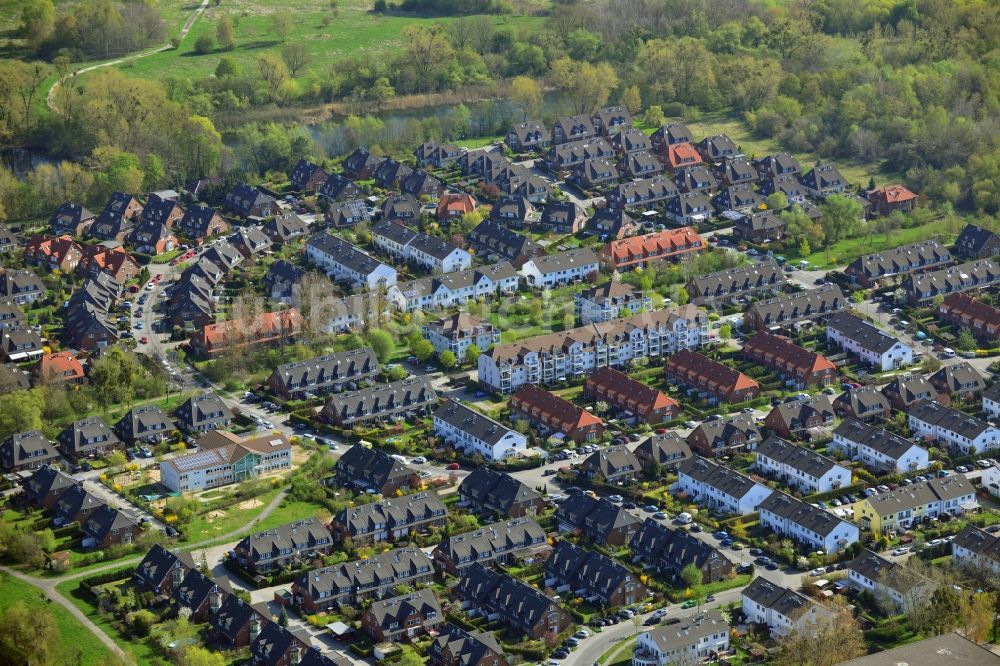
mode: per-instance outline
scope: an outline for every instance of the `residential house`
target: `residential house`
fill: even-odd
[[[675,182],[682,193],[690,193],[697,192],[710,196],[716,192],[718,188],[718,184],[708,167],[699,164],[683,168],[678,171],[675,177]]]
[[[903,613],[912,611],[926,599],[929,599],[936,585],[931,580],[912,571],[903,564],[894,562],[866,549],[854,558],[847,566],[848,577],[846,582],[860,592],[869,592],[886,611],[892,613]]]
[[[479,514],[491,514],[508,518],[517,518],[529,515],[535,515],[544,509],[545,503],[541,493],[506,473],[496,471],[484,466],[477,466],[458,486],[459,504]]]
[[[735,159],[743,156],[736,144],[730,138],[723,134],[719,134],[704,139],[697,144],[696,147],[704,162],[714,164],[719,163],[725,160]]]
[[[954,394],[963,399],[969,399],[981,393],[986,386],[986,381],[982,374],[968,362],[964,361],[954,365],[946,365],[930,376],[929,381],[940,393],[949,396]]]
[[[982,259],[925,273],[912,275],[904,281],[902,288],[906,292],[908,301],[915,305],[928,303],[938,296],[946,296],[953,293],[984,289],[1000,282],[1000,262],[989,259]]]
[[[776,372],[790,386],[797,389],[821,387],[828,386],[836,380],[838,373],[836,366],[823,355],[799,346],[786,337],[760,331],[746,339],[743,345],[743,358],[758,363]]]
[[[569,142],[592,138],[597,136],[598,132],[592,119],[585,115],[576,115],[557,118],[553,126],[551,144],[561,144]]]
[[[935,478],[929,481],[921,481],[870,497],[862,497],[854,506],[855,519],[861,529],[877,535],[882,535],[909,529],[931,518],[943,515],[958,516],[977,506],[975,497],[976,491],[971,482],[961,473],[943,478]]]
[[[653,142],[650,137],[643,131],[636,128],[628,128],[615,133],[609,137],[612,144],[620,155],[625,155],[636,152],[647,151],[651,151],[654,147]]]
[[[509,403],[512,421],[522,419],[528,421],[544,432],[553,433],[561,433],[574,442],[594,441],[601,438],[605,429],[605,424],[600,418],[564,399],[533,384],[525,384],[512,394]]]
[[[582,492],[568,497],[559,504],[556,511],[556,518],[560,531],[573,533],[582,536],[589,542],[612,548],[618,548],[628,545],[639,528],[641,521],[638,517],[621,506],[612,502],[606,498],[595,498]]]
[[[588,160],[604,158],[611,159],[615,158],[615,151],[611,144],[604,138],[595,138],[576,140],[568,143],[552,145],[546,156],[546,162],[549,170],[556,174],[568,174]]]
[[[340,174],[332,174],[327,177],[325,182],[319,186],[318,194],[332,204],[339,201],[349,201],[358,199],[363,196],[362,190],[350,179]]]
[[[445,168],[457,161],[462,151],[456,144],[433,141],[423,143],[413,153],[418,165],[422,167],[432,166],[441,169]]]
[[[584,289],[575,295],[576,315],[581,325],[605,322],[623,316],[635,315],[652,310],[652,299],[630,285],[619,280],[610,280],[597,286]]]
[[[759,211],[765,199],[753,188],[751,183],[742,183],[737,185],[721,188],[712,198],[712,203],[716,210],[723,214],[737,212],[736,220],[752,220],[755,213],[766,213],[770,211]],[[765,242],[770,239],[765,236],[761,237],[759,241],[752,238],[745,238],[736,235],[734,221],[734,237],[743,240],[750,240],[754,242]]]
[[[672,145],[682,143],[693,143],[693,135],[689,129],[683,123],[674,121],[661,126],[654,131],[650,138],[654,146],[659,149],[667,145]]]
[[[436,273],[448,273],[472,268],[472,257],[467,251],[440,239],[411,229],[395,222],[383,222],[371,228],[373,245],[392,256]]]
[[[399,284],[389,295],[393,306],[402,311],[409,312],[419,309],[427,311],[464,304],[473,299],[493,299],[499,295],[512,294],[517,290],[520,279],[513,265],[507,261],[500,262],[472,269],[422,278]]]
[[[73,385],[81,385],[85,375],[83,366],[74,354],[69,351],[63,351],[43,355],[33,370],[38,378],[47,383],[61,382]]]
[[[1000,309],[961,293],[952,293],[945,297],[943,301],[937,308],[937,314],[939,319],[954,326],[957,331],[968,330],[979,341],[988,345],[1000,339]]]
[[[623,106],[613,106],[600,109],[593,113],[591,119],[594,127],[598,134],[608,136],[632,127],[632,119],[628,109]]]
[[[331,532],[318,519],[308,518],[254,533],[240,540],[233,549],[233,553],[240,566],[253,573],[262,573],[317,559],[322,555],[328,554],[333,550],[334,541]]]
[[[596,605],[607,608],[631,605],[648,597],[648,589],[632,571],[623,565],[596,552],[577,547],[567,540],[561,540],[545,564],[544,573],[546,587],[553,587],[558,594],[570,591]]]
[[[374,601],[361,616],[361,628],[376,642],[410,640],[428,633],[441,625],[445,618],[440,605],[431,589],[426,588],[419,591]]]
[[[690,227],[682,227],[678,229],[669,229],[609,242],[600,252],[601,263],[610,270],[620,270],[628,268],[651,266],[663,260],[675,260],[687,254],[698,253],[704,250],[706,245],[703,239]]]
[[[899,411],[906,412],[912,404],[919,400],[936,400],[937,392],[932,384],[920,374],[905,374],[894,377],[882,390],[883,395],[888,399],[892,407]]]
[[[150,193],[141,215],[141,224],[146,224],[151,226],[162,225],[171,231],[180,219],[184,217],[185,212],[176,199],[176,193],[171,190],[160,193]],[[173,192],[173,196],[169,196],[165,192]]]
[[[966,663],[988,664],[993,665],[1000,664],[1000,658],[987,648],[965,638],[955,631],[954,632],[916,641],[903,646],[881,651],[844,662],[842,666],[883,666],[887,663],[896,664],[917,664],[929,657],[937,661],[953,666]]]
[[[389,421],[395,421],[426,413],[438,402],[437,393],[426,376],[412,376],[404,379],[386,384],[379,384],[357,390],[331,395],[321,413],[321,417],[330,423],[342,428],[351,427],[355,424],[366,424]]]
[[[359,382],[373,382],[380,372],[380,366],[371,348],[366,347],[312,358],[307,360],[283,364],[276,367],[268,379],[268,386],[274,394],[286,400],[304,398],[306,393],[316,395],[356,387]]]
[[[802,435],[813,430],[831,426],[834,420],[835,410],[828,396],[822,394],[808,398],[797,397],[793,399],[788,399],[772,408],[763,421],[769,430],[785,437],[792,437]],[[806,439],[812,435],[804,435]]]
[[[676,224],[685,225],[696,225],[701,222],[706,222],[711,218],[713,210],[710,197],[700,191],[682,192],[666,202],[665,211],[668,217],[672,219]]]
[[[529,259],[523,264],[519,272],[524,276],[528,285],[537,289],[552,288],[582,280],[598,272],[599,266],[597,255],[590,248],[582,248],[553,254],[536,256]]]
[[[676,431],[650,433],[632,452],[639,461],[642,470],[658,476],[657,471],[661,469],[674,469],[683,461],[691,457],[692,453],[690,446]]]
[[[293,666],[297,664],[306,665],[306,656],[315,652],[310,646],[310,639],[309,634],[301,630],[283,628],[277,622],[266,622],[260,629],[250,646],[250,663],[254,666]]]
[[[695,456],[683,462],[678,466],[678,480],[673,492],[686,494],[693,501],[702,506],[727,514],[744,515],[756,511],[763,500],[773,492],[770,488],[726,467],[714,463],[700,456]]]
[[[573,179],[584,189],[592,189],[613,184],[619,180],[618,166],[613,158],[603,157],[584,160],[573,168]]]
[[[758,191],[761,196],[766,198],[772,195],[780,193],[784,195],[789,204],[804,204],[806,201],[806,190],[795,175],[782,175],[762,180]]]
[[[678,402],[664,393],[628,376],[624,373],[605,365],[589,375],[584,387],[584,393],[593,400],[606,402],[612,407],[625,412],[626,418],[630,415],[640,422],[648,424],[657,424],[667,422],[679,416],[681,410]]]
[[[24,328],[26,321],[25,316],[18,305],[12,300],[0,300],[0,331],[8,329]]]
[[[645,209],[653,208],[664,204],[669,200],[677,196],[679,192],[673,181],[663,175],[650,178],[640,179],[625,183],[620,183],[609,191],[605,197],[608,207],[614,209],[630,208]]]
[[[682,529],[660,523],[651,517],[647,517],[629,545],[634,562],[640,562],[647,568],[651,568],[659,574],[668,576],[672,582],[680,582],[680,576],[685,567],[694,565],[701,573],[703,584],[710,584],[731,578],[734,574],[734,565],[721,551]]]
[[[948,250],[936,240],[926,240],[862,256],[853,261],[844,271],[852,283],[856,283],[866,287],[871,287],[881,283],[895,281],[911,273],[941,267],[951,262],[952,257]]]
[[[525,435],[509,428],[469,407],[455,400],[447,399],[433,412],[434,433],[446,443],[470,458],[481,457],[485,462],[505,461],[525,454],[527,447],[527,439]]]
[[[809,195],[817,197],[824,197],[830,194],[847,192],[848,184],[835,165],[828,163],[817,163],[812,169],[801,175],[800,181]]]
[[[165,440],[175,428],[173,420],[162,411],[157,404],[149,404],[132,408],[114,426],[119,438],[128,445],[135,446],[141,443],[153,443]]]
[[[548,147],[551,143],[549,131],[539,121],[529,121],[521,123],[514,124],[505,137],[505,142],[513,152],[536,152]]]
[[[235,216],[247,220],[263,219],[270,217],[278,211],[277,201],[257,188],[244,183],[240,183],[225,194],[224,203],[225,210]]]
[[[994,257],[1000,254],[1000,235],[988,229],[970,223],[966,225],[955,242],[954,253],[961,258],[972,260]]]
[[[0,467],[7,472],[17,472],[37,469],[43,466],[58,461],[59,455],[55,448],[39,429],[11,434],[0,443]]]
[[[211,636],[229,649],[236,649],[247,648],[256,640],[263,628],[265,619],[255,608],[233,594],[226,596],[216,612],[210,615],[209,620]]]
[[[353,285],[363,287],[372,290],[391,287],[397,283],[397,274],[394,268],[377,260],[359,248],[341,239],[326,232],[320,232],[310,237],[307,243],[307,257],[332,278],[349,282]]]
[[[31,504],[44,509],[52,509],[65,491],[77,485],[77,481],[72,477],[50,465],[46,464],[38,468],[24,483],[23,488]]]
[[[30,304],[42,298],[46,290],[44,283],[30,270],[0,269],[0,296],[19,305]]]
[[[422,492],[413,494],[387,498],[376,502],[346,507],[333,517],[329,528],[338,541],[342,542],[348,539],[361,547],[384,541],[392,542],[402,539],[407,539],[418,533],[426,533],[429,528],[442,526],[447,523],[448,511],[435,492]]]
[[[344,174],[349,178],[353,180],[366,180],[371,178],[375,170],[381,163],[383,159],[374,155],[365,149],[358,148],[345,158],[343,164]]]
[[[776,639],[784,638],[794,634],[803,634],[809,631],[809,627],[831,620],[833,616],[831,611],[794,590],[780,586],[758,575],[742,592],[742,611],[748,623],[767,626],[772,637]]]
[[[91,457],[105,457],[109,452],[123,447],[122,443],[108,425],[99,417],[92,417],[75,421],[60,432],[56,441],[63,454],[75,460]]]
[[[223,352],[231,347],[245,347],[282,342],[291,342],[302,331],[304,322],[302,315],[294,308],[280,311],[264,313],[256,316],[251,320],[242,319],[230,320],[209,325],[194,334],[189,343],[192,350],[199,356],[210,357]]]
[[[200,433],[212,430],[228,428],[233,418],[232,411],[217,394],[209,392],[186,399],[174,412],[175,424],[181,429],[188,433]]]
[[[772,435],[759,444],[755,452],[754,466],[786,486],[799,490],[804,494],[826,493],[851,484],[851,470],[831,459],[804,447],[797,446],[779,437]]]
[[[302,191],[306,194],[316,192],[319,187],[325,183],[329,175],[322,167],[305,159],[300,159],[289,175],[289,179],[294,189]]]
[[[461,601],[462,609],[473,616],[483,616],[492,621],[498,621],[529,639],[544,640],[550,644],[556,643],[557,637],[573,623],[572,616],[561,608],[557,601],[534,587],[505,573],[496,572],[480,564],[474,564],[463,571],[454,593]]]
[[[961,565],[993,574],[1000,572],[1000,538],[982,529],[969,524],[965,526],[954,538],[952,542],[952,560]]]
[[[436,199],[443,194],[446,188],[443,182],[437,178],[422,170],[416,170],[403,179],[400,185],[400,190],[417,198],[424,197],[428,197],[432,199]]]
[[[502,226],[491,220],[485,220],[478,225],[466,236],[466,240],[470,247],[474,249],[478,256],[490,261],[498,259],[511,262],[519,270],[529,259],[543,254],[544,250],[541,246],[526,236],[514,232]]]
[[[686,168],[697,166],[702,164],[702,157],[694,147],[689,142],[665,145],[658,153],[666,166],[676,173]]]
[[[404,492],[417,487],[420,482],[417,471],[380,450],[372,449],[356,444],[345,451],[337,461],[335,471],[336,482],[341,486],[358,488],[364,490],[370,488],[385,496],[395,495],[397,491]]]
[[[688,387],[693,392],[698,392],[713,402],[720,401],[734,404],[754,399],[760,395],[760,387],[757,382],[740,372],[690,349],[682,349],[669,357],[665,366],[665,373],[668,380]]]
[[[931,400],[919,400],[911,406],[908,412],[908,424],[912,432],[929,440],[937,440],[942,441],[962,451],[963,455],[980,454],[1000,447],[1000,428],[987,422]]]
[[[617,166],[619,172],[631,179],[651,177],[663,171],[663,166],[659,160],[653,152],[647,150],[630,152],[623,156]]]
[[[441,571],[456,575],[474,564],[509,563],[517,557],[547,549],[546,533],[529,515],[490,524],[477,530],[452,536],[446,536],[435,548],[432,554],[436,566]]]
[[[82,544],[83,548],[91,548],[103,550],[117,546],[126,546],[132,544],[139,536],[141,532],[141,526],[136,521],[121,510],[102,505],[93,511],[88,519],[81,526],[83,535]]]
[[[868,322],[848,313],[840,312],[831,316],[827,321],[826,340],[847,352],[857,357],[864,363],[882,372],[897,369],[912,364],[913,349]]]
[[[888,215],[897,210],[904,213],[911,211],[916,204],[916,195],[906,188],[900,185],[890,185],[867,192],[867,197],[872,206],[875,213],[883,216]]]
[[[185,211],[184,215],[176,225],[175,232],[183,239],[197,245],[204,243],[207,239],[227,233],[230,228],[218,210],[202,205],[188,207]]]
[[[386,190],[398,188],[405,178],[411,174],[413,170],[406,165],[394,159],[390,158],[382,161],[375,169],[372,174],[375,186]]]
[[[475,211],[477,205],[475,199],[470,195],[466,193],[447,193],[440,196],[436,209],[436,216],[439,222],[447,222],[454,219],[461,219],[462,217]]]
[[[498,224],[513,228],[525,228],[530,226],[536,216],[534,206],[525,196],[513,194],[500,196],[491,208],[489,219]]]
[[[728,159],[716,165],[714,172],[717,180],[723,188],[727,188],[735,186],[743,186],[750,185],[751,187],[758,182],[760,178],[756,169],[749,160],[742,158],[735,159]]]
[[[428,649],[427,657],[431,666],[508,666],[509,663],[494,635],[489,632],[468,632],[450,623],[445,625]]]
[[[987,418],[994,419],[1000,418],[1000,382],[995,382],[987,389],[982,394],[982,408]]]
[[[0,331],[0,360],[18,363],[38,359],[44,355],[44,343],[40,336],[33,329],[27,328],[11,329]]]
[[[423,336],[433,344],[435,351],[439,354],[445,351],[450,351],[454,354],[456,359],[464,359],[469,348],[473,345],[480,350],[487,350],[501,341],[501,333],[489,322],[464,312],[460,312],[429,323],[423,326]]]
[[[13,363],[2,363],[0,366],[0,395],[14,391],[23,390],[31,388],[31,380],[28,374],[17,365]]]
[[[772,261],[766,261],[748,266],[742,266],[691,277],[685,286],[694,304],[706,304],[743,302],[781,293],[785,283],[785,277],[780,267]]]
[[[883,429],[867,424],[853,418],[846,418],[833,432],[833,439],[828,446],[829,451],[839,451],[851,460],[860,462],[877,474],[904,474],[927,468],[929,464],[929,455],[926,449],[900,436]]]
[[[862,386],[852,388],[844,392],[835,399],[833,404],[835,412],[842,417],[852,417],[865,422],[887,419],[891,416],[891,406],[885,395],[874,386]]]
[[[89,237],[105,241],[122,241],[142,214],[142,206],[138,199],[131,195],[119,192],[114,192],[102,212],[95,220],[88,231]]]
[[[759,176],[763,179],[774,178],[787,175],[796,175],[802,172],[801,166],[796,158],[788,153],[778,153],[773,155],[767,156],[757,161],[756,166]]]
[[[518,342],[498,345],[480,355],[478,365],[480,385],[508,394],[524,384],[548,384],[568,376],[581,376],[603,366],[624,366],[631,359],[659,357],[681,349],[697,347],[708,343],[708,320],[705,312],[689,304],[677,308],[648,312],[522,340]]]
[[[137,261],[122,246],[112,247],[105,247],[101,245],[84,247],[84,256],[78,266],[78,272],[94,279],[102,274],[108,275],[121,284],[137,278],[141,270]]]
[[[66,234],[75,237],[81,237],[87,235],[97,216],[79,203],[66,202],[60,205],[49,221],[51,232],[56,235]]]
[[[195,562],[190,552],[180,550],[172,551],[159,544],[154,544],[146,554],[133,573],[131,580],[141,592],[152,592],[158,596],[172,596],[174,590],[180,586],[188,572],[196,568]]]
[[[551,202],[542,207],[537,227],[543,230],[563,235],[574,234],[582,230],[587,222],[586,212],[580,206],[573,202]]]
[[[53,526],[60,527],[75,522],[82,525],[96,509],[105,506],[104,502],[83,489],[82,485],[74,484],[63,492],[57,501],[53,510]]]
[[[747,326],[762,331],[772,331],[821,318],[827,317],[846,308],[847,299],[840,287],[834,284],[826,284],[818,288],[779,296],[774,298],[754,302],[748,307],[744,316],[744,321]]]
[[[23,258],[25,263],[44,267],[51,271],[59,271],[63,273],[70,273],[74,272],[83,256],[83,248],[68,235],[64,235],[57,237],[41,236],[35,235],[30,238],[24,248]]]
[[[741,413],[725,417],[715,418],[702,422],[689,434],[686,440],[692,451],[699,455],[707,457],[725,455],[733,451],[742,451],[753,450],[762,439],[762,435],[752,415]]]
[[[637,221],[622,209],[610,208],[601,208],[596,210],[586,224],[589,231],[594,235],[598,235],[601,240],[616,239],[621,239],[627,236],[631,236],[639,230],[639,225]]]
[[[282,212],[263,224],[262,231],[273,243],[287,244],[305,236],[309,233],[309,224],[294,212]]]
[[[739,214],[735,219],[733,226],[733,236],[735,240],[761,244],[783,239],[785,231],[785,223],[770,210]]]
[[[730,646],[730,625],[718,610],[709,610],[699,614],[683,618],[669,626],[656,627],[638,634],[632,656],[632,666],[666,666],[670,664],[699,663],[729,652]]]
[[[639,461],[625,445],[615,445],[606,448],[602,448],[585,458],[577,469],[591,481],[597,481],[609,485],[625,485],[637,480],[642,471]]]
[[[235,233],[227,238],[229,245],[240,253],[244,259],[249,260],[269,252],[273,243],[270,237],[264,233],[261,226],[245,226],[239,228]]]

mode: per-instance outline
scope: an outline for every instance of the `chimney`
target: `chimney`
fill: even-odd
[[[250,623],[249,630],[249,635],[251,641],[255,640],[261,631],[261,625],[260,618],[255,614]]]
[[[176,586],[181,584],[183,577],[183,571],[180,565],[176,565],[172,570],[172,585]]]
[[[290,648],[289,653],[289,663],[295,665],[293,664],[298,664],[301,659],[302,655],[302,651],[300,646],[296,643]]]
[[[216,588],[212,592],[209,598],[210,604],[210,608],[211,612],[216,613],[218,612],[221,606],[222,600],[222,595],[221,591]]]

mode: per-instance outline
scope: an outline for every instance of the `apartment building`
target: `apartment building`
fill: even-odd
[[[911,348],[875,326],[853,315],[841,312],[830,317],[827,323],[826,341],[857,357],[864,363],[880,371],[894,370],[913,364],[913,352]]]
[[[623,316],[633,315],[652,310],[652,299],[630,285],[617,280],[611,280],[600,285],[583,290],[575,295],[576,315],[581,325],[605,322]]]
[[[886,534],[910,528],[929,518],[947,514],[954,516],[961,515],[976,506],[975,489],[970,481],[961,473],[952,476],[900,486],[897,490],[862,498],[854,505],[855,519],[861,529],[876,534]]]
[[[498,345],[478,357],[479,382],[495,392],[510,393],[525,384],[548,384],[570,377],[586,375],[603,366],[622,367],[632,359],[649,358],[675,353],[679,349],[695,348],[708,343],[709,329],[707,313],[689,304],[678,308],[649,312],[526,339],[514,343]]]
[[[436,493],[430,492],[421,492],[345,508],[333,518],[330,527],[335,538],[342,542],[348,539],[358,545],[368,545],[379,542],[408,538],[412,534],[425,532],[432,527],[444,525],[447,521],[447,510]]]
[[[823,509],[819,508],[777,490],[759,504],[760,523],[764,527],[780,535],[788,537],[799,543],[807,545],[811,549],[822,550],[826,553],[838,553],[860,539],[858,526],[844,520]]]
[[[653,425],[668,422],[680,415],[681,408],[678,402],[664,393],[628,376],[624,372],[605,366],[598,369],[589,376],[584,386],[584,394],[595,401],[605,401],[612,407],[623,412],[626,418],[632,418],[639,422]]]
[[[908,473],[927,468],[929,464],[929,455],[926,449],[903,437],[853,418],[846,418],[833,432],[833,439],[829,446],[832,451],[840,451],[851,460],[860,462],[877,474],[890,473]]]
[[[448,444],[470,457],[479,456],[487,462],[501,461],[523,455],[527,447],[527,439],[525,435],[509,428],[469,407],[455,400],[447,399],[433,413],[434,432]]]
[[[743,515],[756,511],[761,502],[772,493],[771,489],[735,471],[712,462],[700,456],[694,456],[678,465],[678,480],[672,490],[676,493],[684,493],[701,506],[724,513]]]
[[[438,238],[416,231],[396,222],[386,221],[371,227],[373,245],[393,257],[435,272],[447,273],[471,268],[473,258],[467,251]]]
[[[781,378],[785,380],[790,387],[798,389],[828,386],[836,380],[838,373],[836,366],[823,355],[806,349],[794,343],[786,337],[762,331],[748,338],[743,345],[743,357],[758,363],[778,373]]]
[[[739,403],[757,398],[760,394],[760,387],[757,382],[737,370],[689,349],[682,349],[669,357],[665,366],[665,373],[668,380],[689,388],[689,393],[696,392],[711,402]]]
[[[980,419],[930,400],[920,400],[913,404],[908,413],[908,424],[912,432],[933,440],[943,441],[967,454],[973,453],[977,454],[996,449],[1000,444],[1000,428]]]
[[[806,448],[794,445],[779,437],[771,436],[762,442],[755,451],[755,467],[786,485],[799,490],[804,494],[824,493],[849,485],[851,481],[851,470],[826,457]]]
[[[377,260],[362,250],[341,239],[326,232],[320,232],[310,237],[306,245],[306,254],[311,261],[335,280],[348,282],[355,286],[361,286],[369,290],[392,287],[397,283],[397,273],[394,268]]]
[[[675,260],[682,256],[703,251],[706,246],[705,241],[690,227],[685,226],[677,229],[667,229],[662,231],[610,241],[599,253],[600,263],[609,270],[620,270],[653,265],[664,260]]]
[[[539,289],[552,288],[583,280],[599,271],[599,263],[597,255],[590,248],[582,248],[548,255],[541,255],[530,258],[522,265],[520,272],[529,286]]]
[[[527,420],[545,433],[561,433],[576,443],[599,440],[605,431],[605,424],[602,419],[562,398],[533,384],[525,384],[511,395],[509,403],[511,420]]]
[[[666,666],[674,664],[700,663],[717,657],[730,651],[730,625],[718,610],[709,610],[696,615],[680,618],[678,622],[665,626],[661,626],[637,634],[631,662],[632,666]]]
[[[422,328],[423,337],[431,342],[435,350],[439,354],[445,351],[449,351],[454,354],[456,359],[463,360],[470,345],[474,345],[481,350],[487,350],[501,342],[501,332],[494,327],[492,323],[464,312],[459,312],[425,324]]]

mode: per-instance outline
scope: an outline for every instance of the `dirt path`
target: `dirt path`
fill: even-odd
[[[129,61],[146,57],[172,48],[172,44],[168,43],[156,48],[117,59],[92,65],[78,69],[56,80],[48,92],[46,99],[48,108],[54,112],[59,111],[55,105],[55,97],[59,87],[65,79],[72,78],[80,74]],[[197,19],[205,10],[208,6],[210,0],[202,0],[201,4],[188,17],[181,29],[178,38],[183,39],[188,33]]]

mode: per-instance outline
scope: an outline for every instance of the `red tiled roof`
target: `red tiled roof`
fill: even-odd
[[[700,164],[702,163],[701,156],[691,144],[686,142],[669,145],[667,152],[667,160],[671,167],[675,169]]]
[[[939,309],[939,313],[961,319],[971,325],[981,321],[981,327],[994,330],[1000,328],[1000,310],[988,304],[978,301],[967,294],[953,293],[945,297]]]
[[[650,412],[654,410],[670,407],[679,408],[679,403],[664,393],[637,380],[632,379],[624,373],[609,367],[605,366],[600,368],[589,377],[586,382],[586,390],[591,393],[607,397],[615,403],[627,403],[634,406],[633,411]]]
[[[474,211],[476,207],[475,199],[469,194],[462,194],[450,193],[442,196],[437,207],[437,214],[440,215],[457,211],[463,213],[468,213]]]
[[[63,351],[42,356],[38,368],[39,376],[46,379],[56,379],[64,381],[83,378],[84,370],[77,358],[69,351]]]
[[[237,341],[237,345],[256,344],[276,340],[281,336],[291,336],[301,331],[304,323],[304,318],[295,308],[258,315],[251,321],[243,319],[232,320],[206,326],[192,337],[192,344],[210,353],[223,349],[232,341]]]
[[[601,251],[602,255],[616,264],[620,264],[652,258],[663,257],[704,249],[705,244],[702,238],[690,227],[681,227],[612,241]]]
[[[533,409],[537,409],[539,413],[539,418],[543,418],[548,424],[559,423],[562,431],[567,432],[593,425],[603,425],[603,421],[586,410],[552,393],[532,384],[528,384],[523,386],[511,396],[510,403],[512,408],[517,408],[526,413],[530,414]]]
[[[780,360],[783,364],[793,367],[804,375],[812,374],[829,369],[835,370],[836,366],[824,356],[818,353],[810,351],[791,342],[788,338],[764,332],[760,332],[749,338],[743,345],[744,353],[754,355],[757,359],[771,357]]]
[[[879,189],[873,192],[889,203],[896,203],[914,200],[917,196],[902,185],[891,185]]]
[[[666,371],[673,375],[684,378],[692,384],[714,393],[723,393],[728,394],[738,391],[750,389],[759,389],[759,384],[748,376],[739,371],[691,350],[684,349],[677,352],[669,358],[666,364]]]

